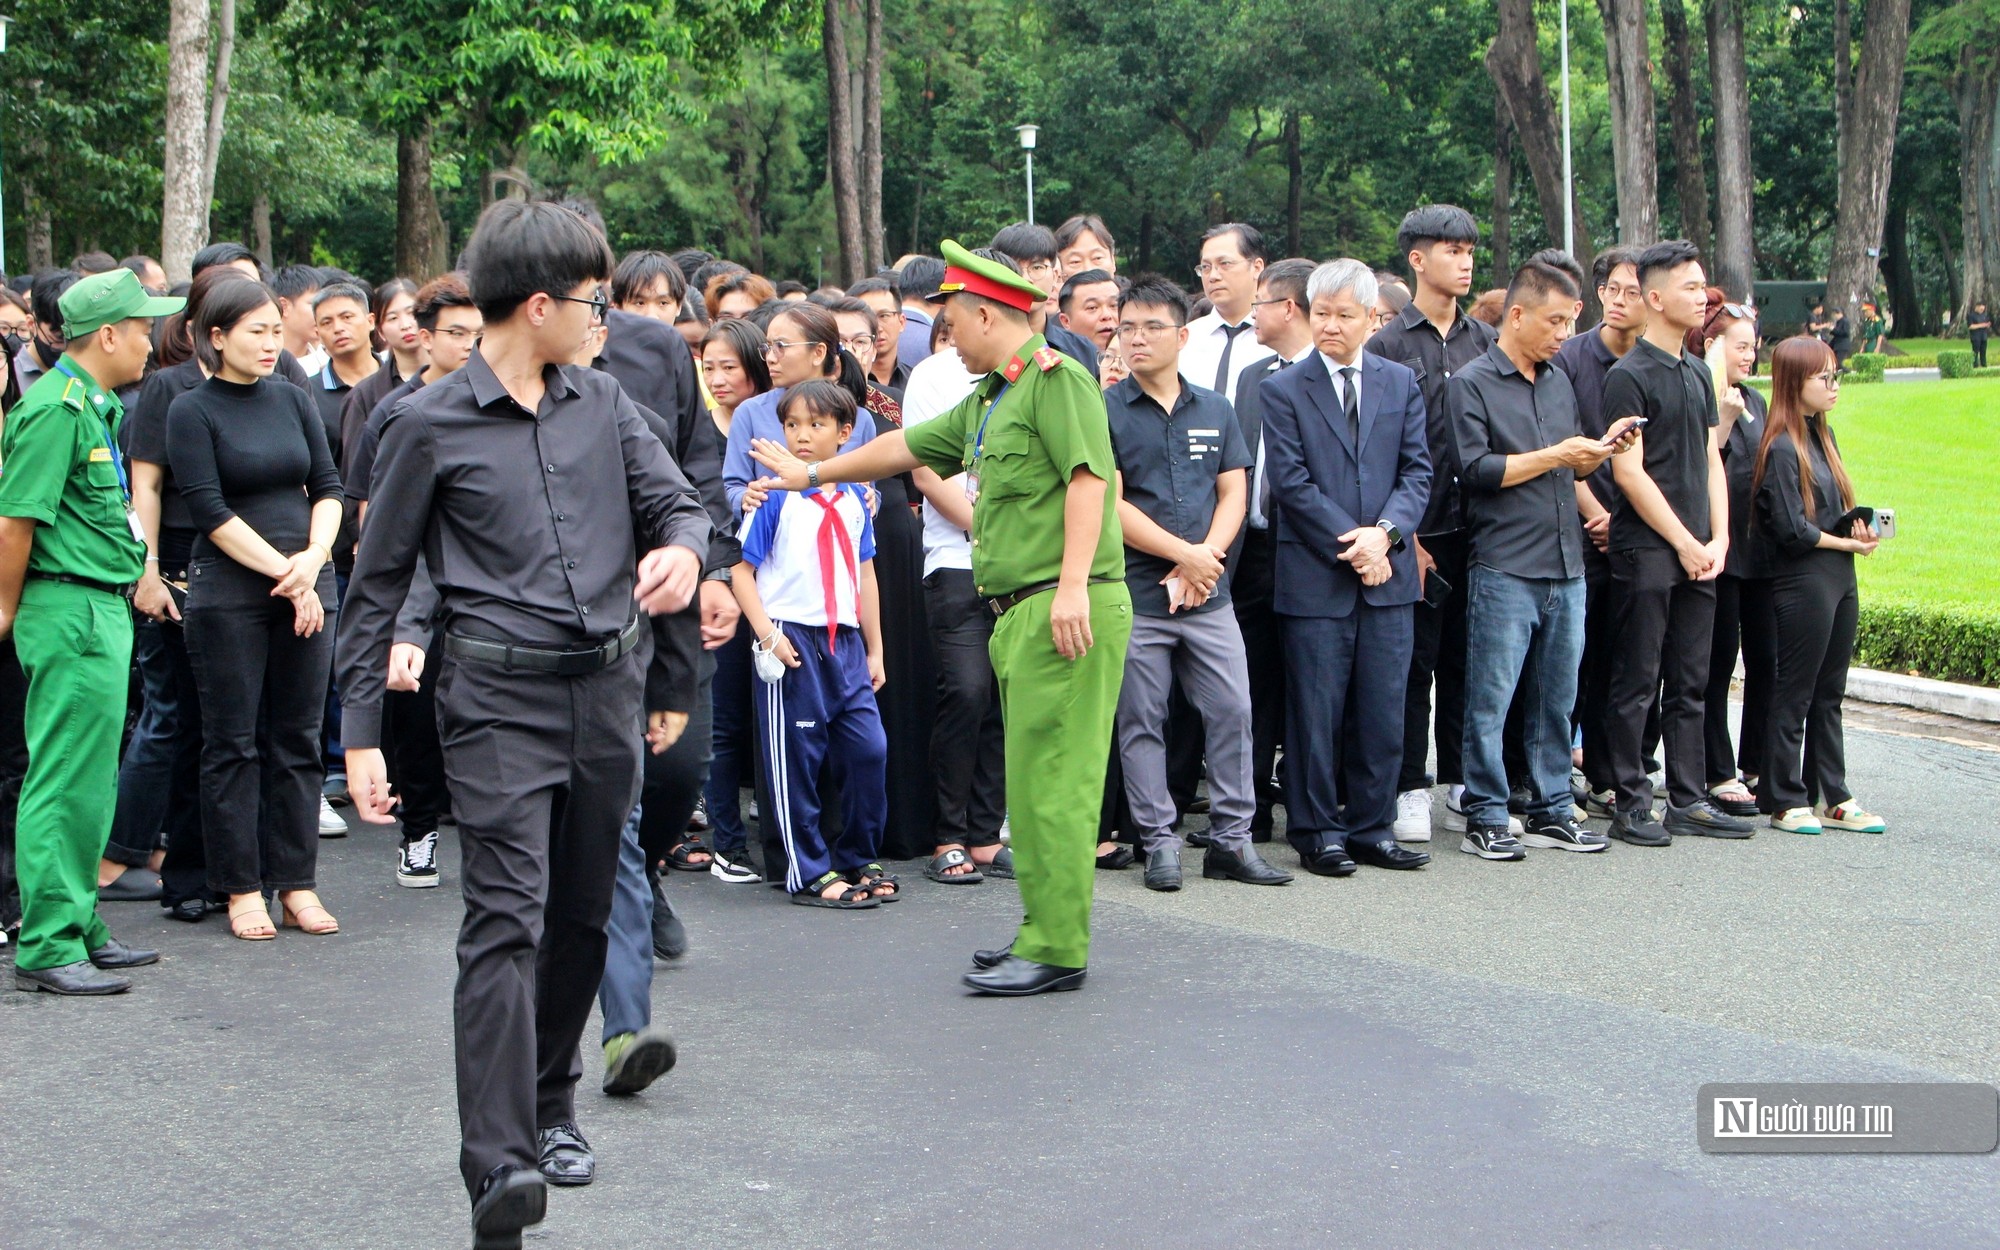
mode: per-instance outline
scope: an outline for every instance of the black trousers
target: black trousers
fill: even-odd
[[[937,843],[982,846],[997,844],[1005,810],[1004,740],[998,688],[988,649],[996,618],[976,592],[970,570],[938,569],[924,579],[926,605],[937,661],[937,694],[930,746],[931,766],[936,778]]]
[[[1705,795],[1703,714],[1716,601],[1714,582],[1691,581],[1673,551],[1649,548],[1611,552],[1612,572],[1618,583],[1619,606],[1614,651],[1610,661],[1606,737],[1618,811],[1644,818],[1654,796],[1644,763],[1644,735],[1648,708],[1658,693],[1669,803],[1683,808]]]
[[[1833,806],[1852,798],[1845,778],[1842,703],[1857,630],[1858,598],[1851,555],[1817,551],[1808,556],[1803,570],[1772,579],[1771,602],[1777,637],[1775,679],[1768,740],[1769,765],[1759,792],[1762,805],[1773,813],[1818,802]]]
[[[688,822],[701,796],[707,779],[713,746],[713,682],[716,669],[715,651],[701,651],[694,706],[682,736],[666,751],[655,756],[649,749],[642,753],[642,787],[639,838],[650,872],[677,845],[688,839]]]
[[[191,567],[185,619],[186,644],[199,695],[203,729],[201,765],[201,814],[208,888],[227,895],[314,887],[318,842],[317,820],[324,774],[320,737],[334,641],[328,627],[301,639],[295,632],[292,603],[269,595],[275,581],[222,555],[196,560]],[[333,570],[323,569],[317,588],[331,623],[336,605]]]
[[[0,928],[11,929],[19,925],[22,915],[15,865],[16,820],[18,799],[28,762],[24,720],[26,680],[16,654],[14,643],[10,639],[0,642]]]
[[[602,977],[608,919],[623,828],[639,793],[644,675],[650,644],[643,645],[596,675],[564,678],[444,658],[437,689],[440,739],[462,843],[465,912],[457,944],[459,975],[454,994],[454,1030],[463,1180],[474,1197],[484,1175],[497,1166],[535,1167],[537,1129],[574,1120],[574,1088],[582,1072],[578,1046]]]
[[[1985,334],[1971,334],[1969,340],[1973,361],[1974,368],[1982,368],[1987,367],[1987,349],[1989,336]]]
[[[1746,579],[1725,575],[1716,580],[1716,610],[1704,712],[1705,782],[1713,786],[1733,779],[1740,773],[1747,778],[1761,777],[1766,770],[1767,742],[1771,696],[1775,678],[1776,642],[1769,578]],[[1740,648],[1745,670],[1743,711],[1737,747],[1732,751],[1728,721],[1728,692]]]
[[[438,734],[436,704],[437,675],[443,661],[443,636],[440,630],[427,644],[425,665],[416,691],[387,691],[384,702],[383,733],[390,774],[399,802],[399,817],[406,841],[434,832],[450,809],[450,796]]]
[[[1462,749],[1465,695],[1466,637],[1467,538],[1463,530],[1420,538],[1440,574],[1454,589],[1440,608],[1419,600],[1414,609],[1414,636],[1405,691],[1402,759],[1395,789],[1399,792],[1426,788],[1429,783],[1426,767],[1431,745],[1433,681],[1436,687],[1435,719],[1436,783],[1450,785],[1463,783]]]
[[[1616,788],[1604,734],[1610,702],[1609,693],[1611,662],[1618,630],[1619,583],[1612,575],[1609,557],[1586,540],[1584,550],[1587,601],[1584,650],[1580,666],[1574,722],[1581,737],[1584,771],[1590,791],[1597,793]],[[1642,749],[1648,760],[1653,758],[1660,740],[1658,693],[1647,710]]]
[[[1254,836],[1270,837],[1273,827],[1273,807],[1284,799],[1275,777],[1277,752],[1284,739],[1286,708],[1284,641],[1280,619],[1272,608],[1276,526],[1262,530],[1246,529],[1231,584],[1232,605],[1244,640],[1252,713],[1252,763],[1257,800],[1251,828]]]
[[[1378,607],[1359,602],[1346,618],[1284,617],[1288,660],[1287,790],[1288,842],[1306,858],[1353,843],[1390,843],[1397,802],[1395,743],[1402,736],[1403,678],[1409,671],[1413,616],[1408,606]]]

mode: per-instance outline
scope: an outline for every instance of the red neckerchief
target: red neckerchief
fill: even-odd
[[[834,549],[837,544],[855,594],[858,614],[858,568],[855,555],[838,508],[842,492],[837,491],[831,499],[816,490],[804,496],[821,506],[823,514],[817,534],[817,544],[829,639],[829,653],[837,646],[838,604],[834,571]]]

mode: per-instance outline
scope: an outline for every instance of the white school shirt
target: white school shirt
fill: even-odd
[[[770,619],[805,626],[827,626],[826,598],[817,539],[826,510],[798,492],[773,492],[742,526],[742,559],[755,567],[758,594]],[[846,482],[835,487],[821,487],[819,494],[836,499],[836,509],[844,525],[850,553],[856,560],[853,575],[837,550],[834,554],[835,567],[831,570],[839,624],[858,627],[859,564],[876,556],[873,526],[862,486]]]

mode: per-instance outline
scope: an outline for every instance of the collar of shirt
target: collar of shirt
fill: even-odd
[[[1169,420],[1191,402],[1193,385],[1183,376],[1179,378],[1179,389],[1172,412],[1167,410],[1142,387],[1135,376],[1129,375],[1107,391],[1107,397],[1113,397],[1129,405],[1144,405],[1152,407],[1156,413]]]
[[[324,390],[334,392],[351,389],[349,385],[340,381],[334,371],[331,357],[329,357],[320,372],[320,381]]]
[[[1636,342],[1633,350],[1641,354],[1640,358],[1670,369],[1692,366],[1701,362],[1692,361],[1684,351],[1671,354],[1661,349],[1642,336]]]
[[[71,355],[65,353],[60,355],[53,369],[58,375],[74,381],[82,386],[90,403],[89,411],[103,419],[123,415],[123,406],[116,392],[100,386],[91,374]]]
[[[489,409],[505,401],[504,415],[536,419],[540,414],[526,409],[515,400],[479,351],[475,350],[462,368],[467,377],[475,402],[483,409]],[[542,371],[545,390],[544,405],[564,400],[576,393],[566,374],[558,365],[546,365]]]
[[[1346,380],[1340,370],[1355,369],[1354,381],[1357,387],[1357,401],[1360,373],[1364,365],[1364,359],[1359,353],[1352,363],[1344,365],[1322,351],[1320,356],[1336,389],[1336,395],[1344,401],[1344,386]]]
[[[1001,386],[1013,384],[1030,371],[1041,371],[1034,359],[1037,352],[1047,347],[1046,339],[1041,334],[1031,335],[1003,367],[990,373],[980,382],[979,393],[983,399],[991,399],[997,394]]]
[[[1434,336],[1446,342],[1464,333],[1470,332],[1469,319],[1463,310],[1454,304],[1454,315],[1450,329],[1442,334],[1438,333],[1433,322],[1413,301],[1406,304],[1396,318],[1396,324],[1405,331],[1414,331],[1420,328],[1428,329]]]

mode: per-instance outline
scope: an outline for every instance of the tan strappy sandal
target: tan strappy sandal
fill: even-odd
[[[228,921],[232,937],[249,941],[265,941],[275,939],[276,931],[261,892],[232,896],[228,905]]]
[[[283,910],[283,924],[287,927],[296,928],[309,935],[331,935],[339,932],[338,922],[322,904],[315,892],[308,890],[296,890],[282,893],[278,896]]]

